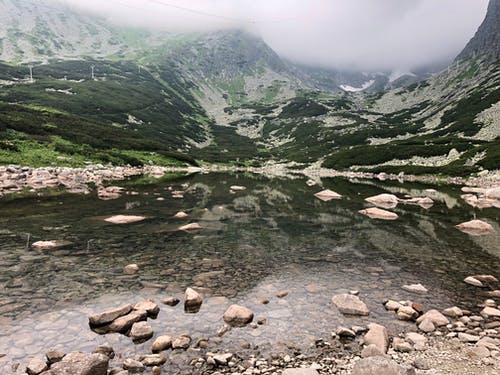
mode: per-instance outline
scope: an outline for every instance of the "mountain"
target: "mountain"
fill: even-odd
[[[488,7],[487,14],[484,21],[480,26],[475,35],[466,46],[462,52],[457,56],[457,60],[460,60],[472,57],[481,56],[485,56],[491,59],[498,59],[500,55],[500,0],[490,0]]]
[[[110,162],[118,164],[205,162],[250,164],[281,163],[304,167],[311,165],[342,169],[415,173],[438,173],[460,175],[499,168],[500,163],[499,62],[494,53],[466,53],[467,49],[493,51],[499,47],[491,30],[498,24],[498,0],[492,0],[485,21],[457,61],[449,67],[435,66],[411,72],[346,72],[298,65],[280,58],[261,38],[240,30],[226,30],[203,33],[175,34],[115,27],[91,15],[80,14],[55,2],[0,0],[0,7],[10,15],[0,26],[0,102],[0,163],[81,165],[85,162]],[[34,66],[31,81],[28,63]],[[90,47],[98,39],[102,44]]]

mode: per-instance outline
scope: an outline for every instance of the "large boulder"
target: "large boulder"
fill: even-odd
[[[128,304],[115,308],[110,309],[100,313],[96,313],[89,316],[89,321],[90,325],[97,326],[105,324],[110,323],[119,317],[123,316],[129,313],[133,308],[131,304]]]
[[[49,371],[45,372],[44,375],[106,375],[108,368],[109,358],[105,355],[98,353],[89,354],[78,352],[68,353],[60,362],[58,362],[52,365]]]
[[[332,302],[337,308],[341,313],[351,315],[360,315],[365,316],[369,315],[369,311],[365,303],[359,299],[359,297],[351,294],[343,293],[344,294],[339,294],[332,297]]]
[[[389,339],[387,330],[384,326],[374,323],[368,325],[369,330],[364,336],[363,340],[366,345],[370,345],[372,344],[376,346],[382,353],[386,353],[388,349],[389,343]]]
[[[242,327],[246,325],[252,321],[254,316],[253,312],[247,308],[239,305],[231,305],[226,311],[223,316],[224,321],[230,325],[234,327]]]
[[[411,368],[405,368],[399,365],[394,361],[385,357],[381,356],[373,356],[361,360],[355,363],[352,372],[353,375],[415,375],[415,369]]]

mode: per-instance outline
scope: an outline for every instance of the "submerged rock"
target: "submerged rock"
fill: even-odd
[[[351,315],[360,315],[364,316],[369,315],[369,311],[365,303],[359,299],[359,297],[349,294],[345,293],[343,294],[339,294],[332,297],[332,302],[337,308],[341,313]]]
[[[374,207],[358,211],[360,213],[373,219],[392,220],[397,220],[399,216],[395,213],[381,209]]]
[[[223,316],[224,321],[230,325],[234,327],[242,327],[246,325],[252,321],[254,316],[253,312],[247,308],[239,305],[231,305],[226,311]]]
[[[147,218],[143,216],[129,215],[114,215],[103,220],[105,221],[114,224],[125,224],[143,221]]]
[[[402,288],[403,289],[409,292],[418,293],[423,294],[428,292],[428,291],[423,285],[419,283],[420,284],[403,285]]]
[[[153,353],[155,353],[163,351],[169,349],[172,345],[172,338],[169,336],[164,335],[156,338],[153,344],[151,349]]]
[[[49,371],[50,375],[106,375],[108,368],[109,358],[103,354],[97,353],[88,354],[77,352],[67,354],[60,362],[58,362],[52,365]]]
[[[455,227],[461,231],[468,234],[473,235],[480,235],[489,234],[493,232],[494,230],[492,226],[488,223],[480,220],[473,220],[466,222],[456,225]]]
[[[343,196],[331,190],[327,189],[314,194],[318,199],[325,201],[327,201],[335,199],[341,199],[342,197]]]

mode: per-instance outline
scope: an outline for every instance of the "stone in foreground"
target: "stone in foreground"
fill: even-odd
[[[381,209],[374,207],[358,211],[360,213],[372,219],[392,220],[396,220],[399,216],[395,213]]]
[[[285,369],[282,374],[285,375],[319,375],[319,374],[315,369],[309,368],[288,368],[290,369]]]
[[[38,375],[44,371],[48,369],[48,367],[47,363],[43,360],[39,358],[33,358],[29,363],[26,369],[27,374],[32,375]]]
[[[187,232],[191,231],[195,231],[202,230],[203,228],[200,224],[196,223],[189,223],[191,224],[184,225],[178,228],[179,230],[183,231],[187,231]]]
[[[337,308],[341,313],[351,315],[360,315],[365,316],[369,315],[369,311],[365,303],[359,299],[359,297],[349,294],[345,293],[343,294],[339,294],[332,297],[332,302]]]
[[[223,316],[224,321],[230,325],[234,327],[242,327],[246,325],[252,321],[254,316],[253,312],[247,308],[239,305],[231,305],[226,311]]]
[[[387,352],[389,344],[389,340],[387,331],[385,327],[381,325],[374,323],[368,324],[369,330],[365,335],[363,340],[366,345],[370,345],[372,344],[376,346],[379,351],[385,354]]]
[[[373,356],[361,360],[356,363],[353,368],[352,374],[357,375],[411,375],[415,374],[415,370],[412,368],[407,369],[399,365],[394,361],[389,359],[382,356]]]
[[[143,216],[127,215],[114,215],[103,220],[105,221],[114,224],[126,224],[143,221],[147,218]]]
[[[52,365],[49,371],[50,375],[106,375],[108,368],[109,358],[105,355],[98,353],[89,354],[78,352],[68,353],[60,362],[58,362]]]
[[[89,323],[95,326],[102,325],[110,323],[119,317],[123,316],[129,313],[133,308],[131,304],[127,304],[122,306],[112,309],[107,310],[101,313],[93,314],[89,316]]]
[[[442,313],[437,310],[433,309],[434,310],[430,310],[423,315],[421,316],[417,319],[417,324],[423,323],[422,322],[426,319],[427,319],[431,322],[437,327],[447,325],[449,322],[448,318],[445,317]]]
[[[480,220],[473,220],[466,222],[456,225],[455,227],[459,230],[465,233],[472,235],[480,235],[489,234],[493,232],[494,230],[492,226],[488,223]]]

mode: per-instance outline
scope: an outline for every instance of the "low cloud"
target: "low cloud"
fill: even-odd
[[[282,56],[301,63],[339,69],[376,71],[380,70],[409,69],[450,60],[458,54],[475,32],[485,16],[488,0],[271,0],[192,0],[188,1],[172,0],[109,0],[105,1],[89,0],[59,0],[87,11],[93,12],[115,23],[139,27],[157,28],[175,32],[202,31],[229,28],[244,28],[259,35]]]

